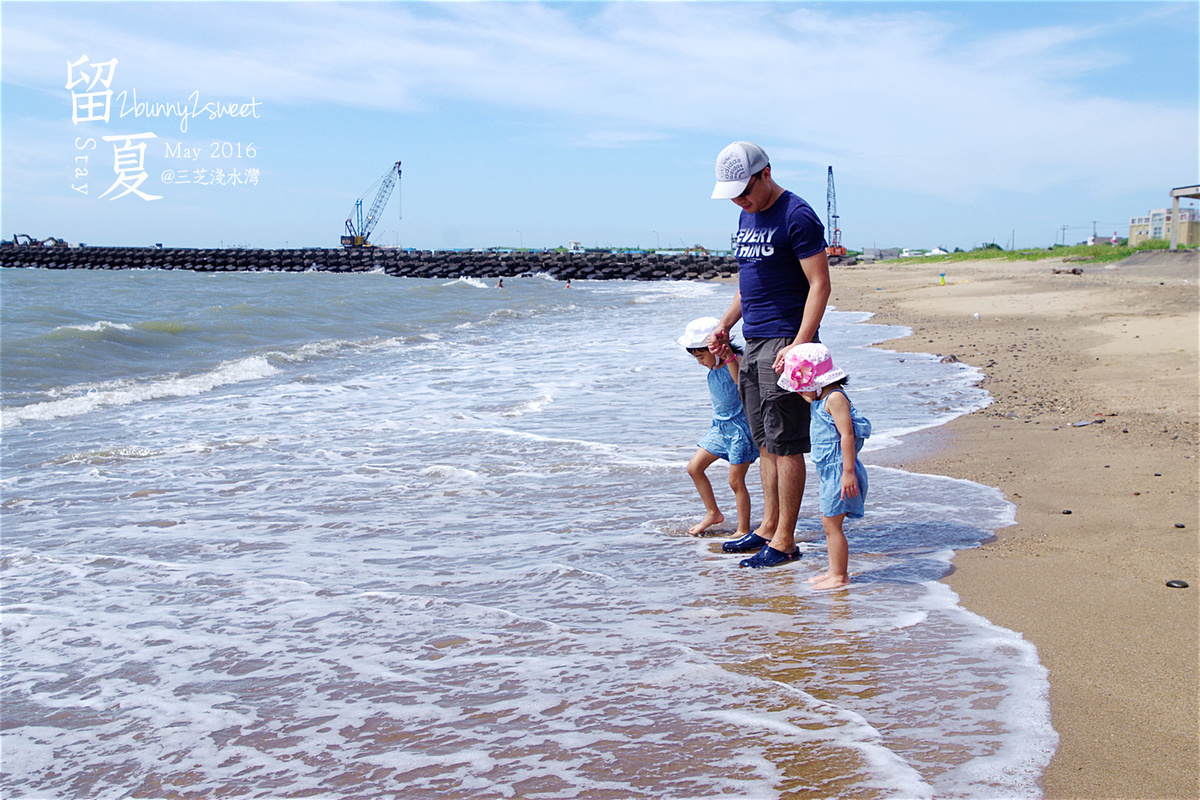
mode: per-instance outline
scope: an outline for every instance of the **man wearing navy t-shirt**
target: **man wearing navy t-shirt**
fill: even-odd
[[[728,332],[740,318],[746,346],[740,371],[739,390],[759,453],[764,499],[763,521],[756,531],[722,545],[725,552],[755,552],[740,564],[747,567],[777,566],[800,558],[794,535],[806,479],[804,456],[809,450],[809,404],[800,396],[776,385],[786,352],[796,345],[819,340],[818,329],[831,291],[823,224],[806,201],[772,181],[769,159],[761,148],[751,142],[735,142],[724,149],[717,158],[713,199],[730,199],[742,209],[734,253],[739,265],[739,290],[710,339],[710,348],[724,359],[728,357]]]

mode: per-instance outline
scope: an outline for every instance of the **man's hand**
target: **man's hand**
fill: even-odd
[[[773,362],[773,370],[778,374],[783,374],[785,357],[789,351],[798,345],[794,343],[784,347],[778,352]]]
[[[727,330],[717,328],[709,337],[707,343],[709,350],[717,357],[719,361],[723,362],[732,357],[733,353],[729,344],[729,335]]]

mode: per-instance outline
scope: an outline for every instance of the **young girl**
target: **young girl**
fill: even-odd
[[[848,585],[848,545],[843,530],[843,521],[847,516],[854,519],[863,517],[865,496],[868,488],[866,471],[857,455],[871,431],[871,423],[855,409],[842,388],[849,382],[846,372],[834,366],[829,349],[820,343],[806,343],[793,348],[786,354],[783,372],[777,382],[782,388],[799,393],[812,405],[810,426],[811,456],[820,481],[820,508],[827,541],[829,568],[827,572],[809,579],[816,589],[835,589]]]
[[[750,532],[750,496],[745,483],[747,471],[758,455],[738,393],[738,357],[741,349],[730,346],[734,353],[725,361],[718,363],[717,357],[707,348],[708,337],[719,325],[717,318],[703,317],[689,322],[684,334],[677,341],[708,370],[708,384],[713,406],[713,420],[710,428],[698,443],[698,448],[688,465],[688,471],[704,504],[706,511],[705,517],[688,531],[693,535],[698,535],[710,527],[723,522],[724,518],[716,502],[712,487],[705,473],[708,467],[721,457],[729,462],[729,486],[734,492],[737,511],[737,536],[744,536]]]

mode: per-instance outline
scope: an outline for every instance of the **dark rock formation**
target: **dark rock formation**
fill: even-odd
[[[361,272],[380,271],[393,276],[428,278],[492,278],[543,273],[562,280],[600,280],[621,279],[644,280],[705,280],[737,274],[736,260],[729,256],[600,251],[580,253],[556,251],[428,251],[381,248],[293,249],[280,250],[33,246],[19,246],[6,243],[0,249],[0,267],[60,269],[175,269],[205,272],[246,271],[292,271]]]

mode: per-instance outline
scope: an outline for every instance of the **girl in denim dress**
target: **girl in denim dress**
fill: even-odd
[[[728,359],[719,363],[717,357],[708,349],[707,340],[720,322],[715,318],[703,317],[692,321],[677,341],[708,370],[707,380],[713,407],[712,425],[698,443],[698,449],[689,462],[688,471],[704,504],[706,511],[704,518],[688,530],[694,536],[725,520],[717,502],[705,470],[721,457],[729,462],[729,486],[734,492],[737,511],[737,536],[743,536],[750,532],[751,501],[745,480],[749,467],[758,458],[758,450],[753,441],[738,391],[738,351],[733,352]]]
[[[844,391],[848,378],[844,371],[834,366],[829,349],[822,344],[808,343],[794,348],[787,354],[779,384],[783,388],[799,393],[812,404],[810,425],[811,457],[820,481],[820,509],[828,546],[829,570],[808,580],[817,589],[835,589],[848,585],[848,544],[843,531],[843,522],[846,517],[857,519],[863,516],[868,485],[866,471],[857,455],[871,432],[871,423],[856,410]]]

